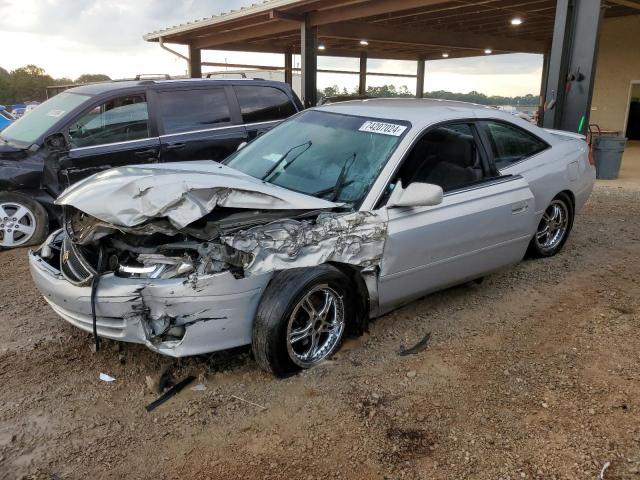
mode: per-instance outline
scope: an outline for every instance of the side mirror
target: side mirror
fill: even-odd
[[[396,207],[410,207],[433,206],[442,203],[443,199],[443,189],[437,185],[427,183],[413,182],[404,190],[401,181],[398,181],[387,204],[387,208]]]
[[[52,153],[59,153],[68,151],[70,148],[69,142],[63,133],[55,133],[48,136],[44,139],[44,146]]]
[[[237,151],[238,151],[244,148],[247,144],[247,143],[248,142],[244,141],[243,142],[239,144],[236,150]]]

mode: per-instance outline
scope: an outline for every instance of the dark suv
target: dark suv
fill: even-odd
[[[123,81],[86,85],[65,91],[48,100],[0,133],[0,249],[36,244],[44,240],[51,222],[56,222],[59,212],[53,201],[70,184],[100,171],[121,165],[192,160],[223,160],[241,144],[249,141],[303,108],[301,102],[288,85],[280,82],[248,79],[230,80],[195,79],[191,80],[141,81]]]

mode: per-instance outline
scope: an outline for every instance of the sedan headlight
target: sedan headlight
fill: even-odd
[[[186,276],[194,272],[195,268],[192,259],[187,255],[180,257],[166,257],[161,255],[151,254],[140,254],[137,259],[143,265],[118,265],[118,274],[123,277],[134,278],[168,279]]]

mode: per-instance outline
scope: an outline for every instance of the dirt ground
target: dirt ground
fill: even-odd
[[[246,351],[171,362],[141,347],[105,341],[103,350],[92,354],[90,337],[60,320],[40,298],[30,280],[24,251],[0,252],[0,478],[83,479],[87,478],[336,479],[597,479],[606,463],[605,479],[640,479],[640,188],[598,185],[588,205],[577,217],[574,231],[563,252],[552,259],[530,261],[488,277],[482,285],[458,287],[430,296],[373,322],[367,336],[347,342],[331,362],[286,380],[276,380],[259,370]],[[157,396],[146,388],[145,376],[155,374],[168,362],[176,380],[195,374],[205,391],[188,388],[150,414],[143,408]],[[429,331],[432,338],[425,352],[399,357],[398,351],[419,341]],[[117,378],[112,384],[98,380],[101,371]]]

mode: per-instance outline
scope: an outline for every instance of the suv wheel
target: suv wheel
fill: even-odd
[[[310,269],[295,269],[278,272],[267,288],[260,303],[253,326],[252,341],[253,354],[260,367],[280,377],[284,377],[303,369],[311,368],[330,356],[338,349],[345,331],[346,323],[352,312],[352,290],[348,278],[336,268],[328,265],[323,265]]]
[[[0,248],[10,248],[27,246],[41,243],[45,238],[48,232],[48,216],[46,211],[42,205],[25,195],[18,193],[8,192],[6,193],[0,193]]]

